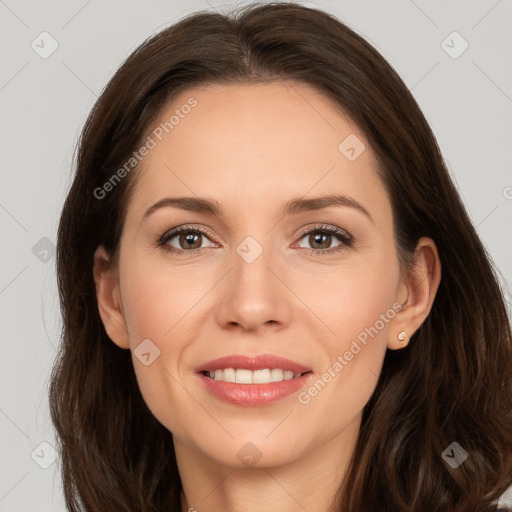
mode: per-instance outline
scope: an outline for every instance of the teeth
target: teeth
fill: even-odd
[[[223,374],[219,377],[227,382],[236,382],[236,373],[234,369],[232,368],[228,368],[221,372]]]
[[[252,383],[254,384],[258,384],[271,382],[271,374],[270,369],[262,369],[260,370],[255,370],[252,374]]]
[[[219,369],[214,371],[209,371],[208,373],[211,378],[218,381],[233,382],[245,384],[263,384],[285,380],[289,380],[300,377],[301,373],[293,373],[292,371],[279,369],[262,369],[253,371],[245,369],[239,369],[227,368],[223,370]]]
[[[236,383],[251,384],[252,384],[253,379],[252,372],[249,370],[241,369],[237,369],[236,372]],[[223,376],[222,374],[221,378],[222,380]]]

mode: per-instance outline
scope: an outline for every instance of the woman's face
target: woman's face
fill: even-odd
[[[127,327],[125,332],[106,322],[108,335],[121,347],[130,348],[140,389],[154,416],[173,433],[175,442],[224,465],[242,467],[251,457],[261,465],[273,466],[290,462],[321,446],[353,442],[364,407],[375,388],[387,346],[397,348],[398,305],[406,299],[394,244],[391,204],[376,171],[370,146],[356,125],[336,111],[328,99],[306,85],[289,82],[267,84],[194,87],[179,95],[162,113],[152,130],[180,111],[179,121],[156,141],[139,166],[141,174],[129,204],[121,240],[118,272],[119,324]],[[212,366],[235,369],[216,374],[233,384],[214,380],[202,373],[212,360],[239,355],[242,359]],[[263,381],[288,375],[262,370],[283,369],[295,373],[309,372],[291,381],[247,384],[246,378]],[[277,356],[293,362],[263,360],[254,374],[251,358],[263,355]],[[165,234],[178,227],[187,227],[185,232],[159,242]],[[152,206],[170,198],[190,198],[182,203]],[[213,214],[198,201],[214,203],[222,213]],[[182,108],[191,97],[198,102],[193,108]],[[337,201],[309,201],[336,196]]]

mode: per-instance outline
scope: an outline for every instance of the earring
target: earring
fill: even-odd
[[[405,331],[401,331],[398,335],[398,337],[397,335],[399,341],[405,341],[407,337]]]

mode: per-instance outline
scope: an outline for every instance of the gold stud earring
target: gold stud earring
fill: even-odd
[[[401,331],[398,335],[398,340],[402,342],[403,341],[405,341],[407,337],[405,331]]]

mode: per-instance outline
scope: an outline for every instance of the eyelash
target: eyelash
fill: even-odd
[[[335,253],[342,250],[346,247],[352,247],[354,243],[354,238],[347,231],[328,225],[317,225],[302,232],[299,237],[299,241],[306,235],[314,233],[320,233],[324,234],[335,235],[341,243],[339,245],[329,249],[315,249],[301,248],[311,255],[323,255]],[[168,241],[182,233],[200,233],[210,239],[210,233],[206,230],[200,227],[181,226],[166,232],[161,236],[157,242],[157,246],[162,248],[166,252],[177,254],[197,254],[202,248],[197,249],[187,250],[177,249],[167,244]]]

